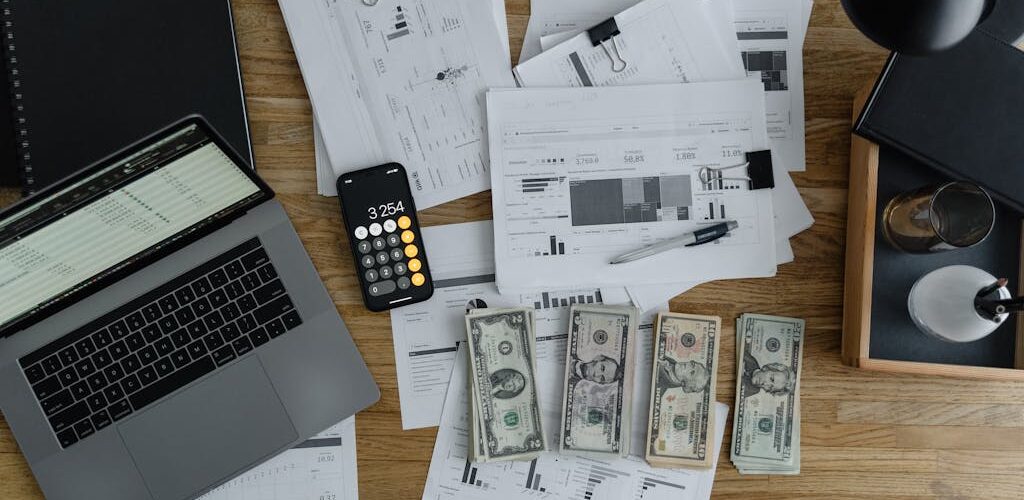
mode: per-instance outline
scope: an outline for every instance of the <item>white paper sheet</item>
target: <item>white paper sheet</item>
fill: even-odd
[[[434,2],[427,0],[381,0],[373,7],[357,2],[279,0],[335,177],[343,172],[396,160],[406,165],[418,207],[423,209],[489,188],[483,94],[486,88],[514,86],[509,73],[508,51],[499,33],[494,3],[469,0]]]
[[[358,486],[354,415],[290,450],[286,451],[207,493],[199,500],[296,500],[303,499],[358,500]]]
[[[737,79],[745,76],[737,50],[732,50],[736,40],[725,31],[732,25],[731,1],[727,0],[712,3],[701,0],[645,0],[613,16],[620,33],[610,42],[595,47],[586,33],[581,33],[514,68],[518,81],[525,87],[565,87],[621,85],[649,83],[675,83]],[[612,57],[617,56],[627,63],[625,71],[613,72]]]
[[[524,89],[488,92],[488,113],[491,131],[492,196],[495,221],[495,253],[498,289],[521,291],[543,287],[639,285],[774,275],[776,266],[772,190],[750,191],[742,180],[709,190],[697,178],[697,167],[733,165],[745,152],[768,148],[763,115],[763,93],[757,80],[725,82],[580,89]],[[726,219],[739,221],[740,227],[714,244],[670,251],[636,262],[612,266],[607,263],[616,255]]]
[[[520,306],[534,307],[538,337],[565,335],[568,318],[568,306],[575,303],[629,303],[625,288],[612,289],[617,299],[607,301],[596,288],[577,290],[554,290],[523,294],[500,294],[494,283],[493,225],[490,221],[475,222],[422,228],[424,244],[429,249],[435,293],[428,301],[390,310],[403,429],[411,429],[438,425],[457,344],[466,338],[464,316],[469,308],[483,307]]]
[[[638,0],[531,0],[531,13],[524,39],[522,50],[520,54],[519,63],[523,63],[541,52],[540,38],[545,35],[573,30],[582,30],[600,22],[636,4]]]
[[[633,400],[632,455],[627,458],[596,459],[547,453],[532,461],[474,464],[467,460],[468,424],[467,352],[464,347],[459,349],[423,495],[424,500],[458,499],[469,500],[496,500],[525,498],[619,500],[695,500],[709,498],[723,438],[729,407],[716,402],[713,466],[708,471],[653,469],[640,458],[646,438],[646,425],[650,395],[651,351],[651,326],[649,315],[638,335],[635,395],[643,395]],[[542,418],[551,443],[558,431],[560,405],[564,373],[565,338],[537,340],[538,387],[542,388],[541,401]]]

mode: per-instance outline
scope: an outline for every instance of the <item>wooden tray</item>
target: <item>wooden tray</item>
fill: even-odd
[[[973,265],[1016,282],[1019,289],[1024,280],[1021,250],[1024,246],[1021,215],[997,202],[997,227],[984,243],[969,249],[930,255],[905,255],[891,249],[881,236],[878,228],[880,209],[898,192],[949,179],[893,151],[853,134],[851,148],[842,356],[843,364],[874,371],[1002,380],[1024,380],[1024,318],[1018,316],[1016,321],[1008,321],[993,334],[977,342],[957,344],[938,341],[918,331],[909,316],[906,305],[907,294],[914,281],[931,270],[951,264]],[[854,120],[858,115],[870,88],[859,93],[854,108]]]

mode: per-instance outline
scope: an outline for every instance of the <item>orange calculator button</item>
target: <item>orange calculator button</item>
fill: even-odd
[[[414,258],[409,260],[407,264],[409,271],[416,272],[420,271],[422,264],[420,260]]]
[[[405,252],[406,257],[411,258],[415,258],[418,254],[418,248],[414,245],[407,245],[404,250]]]
[[[425,277],[420,273],[415,273],[411,278],[411,280],[414,286],[422,286],[425,282]]]
[[[408,229],[411,225],[411,219],[407,216],[401,216],[397,221],[398,226],[402,229]]]
[[[408,244],[412,243],[415,239],[415,235],[411,230],[406,230],[402,232],[401,237],[402,242]]]

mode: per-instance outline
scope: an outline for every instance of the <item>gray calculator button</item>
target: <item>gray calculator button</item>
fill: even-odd
[[[373,256],[369,255],[365,255],[361,258],[361,262],[364,267],[368,268],[372,268],[375,264],[375,260]]]
[[[386,240],[388,245],[391,247],[397,247],[401,242],[399,235],[393,233],[388,235]]]
[[[374,249],[377,250],[383,250],[385,247],[385,242],[384,238],[380,237],[376,237],[375,239],[374,237],[372,244]]]
[[[385,295],[392,292],[396,289],[396,283],[393,281],[387,280],[389,281],[383,281],[369,285],[368,291],[371,296],[378,296]]]
[[[370,242],[363,240],[365,241],[360,241],[357,246],[358,246],[358,249],[361,254],[365,254],[369,253],[371,249],[371,245]]]
[[[404,255],[402,250],[398,248],[395,248],[390,251],[391,260],[398,261],[402,260],[402,259]]]
[[[404,276],[401,276],[397,281],[397,285],[399,289],[404,290],[408,289],[410,287],[411,283],[409,278]]]
[[[387,252],[378,252],[376,255],[376,262],[381,265],[386,264],[389,262],[389,257]]]
[[[399,262],[394,265],[394,272],[395,274],[400,276],[404,275],[407,271],[407,267],[405,263]]]
[[[382,266],[379,270],[380,277],[383,279],[389,279],[393,276],[393,272],[391,268],[388,266]]]
[[[366,280],[367,281],[372,283],[378,280],[379,276],[377,271],[373,269],[370,269],[365,272],[364,276]]]

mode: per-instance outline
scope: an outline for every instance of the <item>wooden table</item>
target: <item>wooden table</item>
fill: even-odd
[[[870,374],[840,365],[844,254],[851,103],[854,93],[878,72],[887,55],[853,28],[836,0],[817,0],[804,50],[808,171],[793,176],[816,219],[814,227],[792,240],[797,262],[780,267],[777,278],[709,283],[672,300],[671,310],[723,316],[726,329],[718,383],[719,400],[732,405],[735,380],[732,320],[743,311],[806,317],[808,328],[802,383],[802,475],[795,477],[740,477],[723,452],[718,467],[714,498],[969,498],[1022,498],[1024,471],[1024,384]],[[421,497],[436,429],[402,432],[389,315],[370,313],[363,308],[347,245],[343,240],[337,200],[316,196],[310,104],[276,0],[233,0],[258,171],[278,193],[381,388],[382,400],[357,418],[360,491],[364,499],[406,500]],[[0,499],[28,499],[42,496],[6,425],[0,420]],[[420,216],[424,226],[478,220],[491,217],[490,196],[486,192],[426,211]],[[518,54],[529,13],[529,0],[507,0],[513,52]],[[17,194],[0,191],[0,203],[9,203]]]

